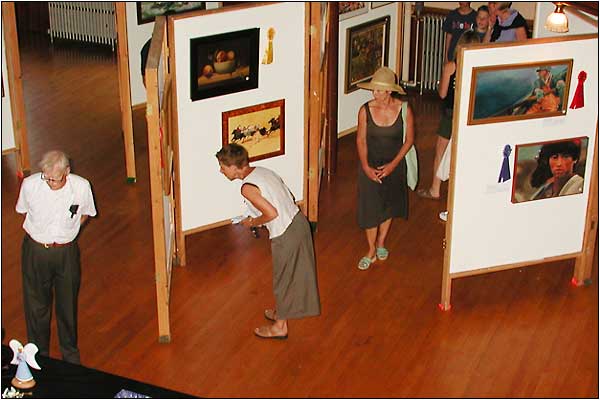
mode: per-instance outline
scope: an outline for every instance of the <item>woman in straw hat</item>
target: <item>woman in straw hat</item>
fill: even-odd
[[[357,84],[361,88],[371,90],[374,98],[359,109],[356,143],[360,162],[358,174],[358,222],[361,229],[365,229],[369,248],[367,255],[358,262],[358,269],[367,270],[374,261],[388,259],[388,251],[385,247],[385,240],[394,217],[408,218],[408,199],[405,156],[413,144],[413,115],[411,109],[405,105],[406,122],[402,118],[403,101],[392,96],[392,92],[406,94],[402,88],[396,84],[396,77],[393,71],[385,66],[376,71],[369,82]]]

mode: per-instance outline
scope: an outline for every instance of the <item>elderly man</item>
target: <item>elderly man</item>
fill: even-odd
[[[81,363],[77,341],[77,301],[80,282],[80,269],[79,250],[76,240],[81,227],[89,216],[96,216],[96,211],[90,184],[86,179],[70,173],[69,161],[65,153],[56,150],[45,153],[39,165],[42,172],[31,175],[23,181],[16,207],[17,212],[26,215],[23,227],[26,233],[22,247],[22,270],[23,294],[28,341],[37,344],[41,355],[49,355],[51,310],[53,297],[56,298],[55,306],[60,348],[64,360],[76,364]]]

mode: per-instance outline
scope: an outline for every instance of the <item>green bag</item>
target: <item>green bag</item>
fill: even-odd
[[[414,191],[417,185],[418,181],[418,162],[416,150],[414,144],[413,144],[405,156],[406,163],[407,167],[407,183],[410,188]],[[407,125],[406,119],[407,111],[407,107],[408,103],[404,100],[402,106],[403,132],[403,141],[407,140],[406,139]]]

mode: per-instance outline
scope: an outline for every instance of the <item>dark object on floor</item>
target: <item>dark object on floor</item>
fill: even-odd
[[[30,398],[112,398],[119,393],[123,394],[122,389],[136,394],[148,396],[152,398],[193,398],[193,396],[111,374],[40,355],[35,356],[42,370],[31,370],[38,385],[29,391],[31,394]],[[2,390],[10,386],[10,381],[15,375],[17,365],[9,365],[8,371],[3,370],[2,377]],[[8,346],[2,345],[2,357],[3,363],[5,350],[11,353],[10,363],[12,352]]]

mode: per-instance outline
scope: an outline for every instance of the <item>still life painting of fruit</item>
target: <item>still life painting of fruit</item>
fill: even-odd
[[[192,76],[192,100],[256,88],[258,84],[258,29],[251,29],[246,31],[232,32],[224,34],[192,39],[190,44],[191,48]]]

